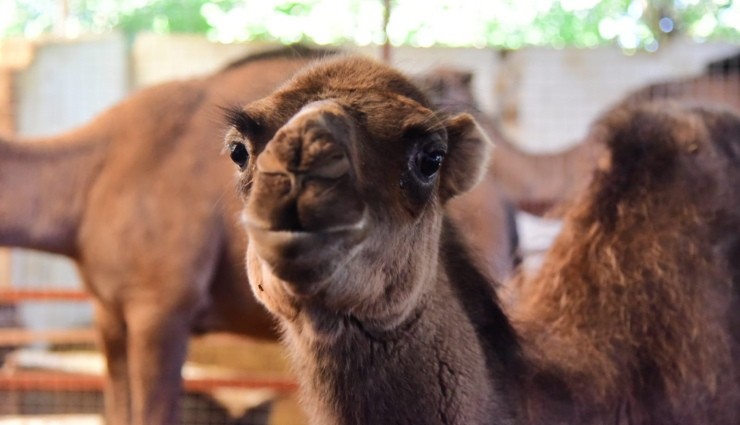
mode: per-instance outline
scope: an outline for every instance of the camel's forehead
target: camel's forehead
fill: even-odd
[[[302,106],[300,110],[288,119],[285,125],[300,125],[310,120],[316,120],[320,121],[320,124],[327,125],[329,124],[326,119],[327,116],[340,116],[348,114],[334,99],[326,99],[308,103]]]
[[[284,91],[249,105],[245,109],[246,113],[275,130],[290,124],[294,125],[303,121],[309,116],[319,116],[323,114],[337,116],[341,115],[351,118],[359,128],[370,135],[381,138],[396,138],[409,128],[434,131],[441,128],[441,120],[438,114],[414,100],[397,93],[386,91],[333,89],[329,87],[310,92],[304,90]]]
[[[360,132],[377,141],[398,140],[407,128],[436,130],[442,127],[439,117],[429,107],[430,103],[424,94],[401,73],[383,64],[370,59],[353,57],[323,62],[304,70],[270,96],[246,106],[244,111],[272,135],[289,123],[294,123],[310,112],[314,113],[318,110],[324,110],[333,114],[342,114],[351,118]]]
[[[430,103],[424,94],[405,76],[396,70],[374,60],[362,57],[345,57],[320,63],[300,73],[278,91],[273,98],[274,107],[294,111],[291,115],[307,105],[320,100],[333,99],[347,108],[360,111],[364,114],[386,115],[389,120],[393,118],[391,111],[407,113],[418,112],[428,112]]]
[[[314,95],[307,95],[308,99],[295,114],[299,115],[308,110],[323,110],[336,112],[339,108],[345,113],[354,114],[366,121],[373,121],[380,120],[389,124],[408,120],[413,118],[427,120],[431,119],[436,115],[431,109],[401,94],[387,91],[374,91],[336,90],[328,89]]]

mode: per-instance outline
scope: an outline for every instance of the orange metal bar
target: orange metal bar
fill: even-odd
[[[41,371],[14,371],[9,373],[0,373],[0,390],[29,391],[102,391],[106,379],[100,376]],[[228,387],[233,388],[269,388],[281,392],[293,392],[296,388],[296,383],[290,379],[284,378],[237,377],[213,379],[208,378],[196,379],[185,379],[184,384],[186,391],[205,392],[218,388]]]
[[[30,344],[36,342],[48,342],[54,344],[64,344],[95,343],[97,340],[97,333],[92,329],[49,330],[33,330],[13,328],[0,329],[0,346],[17,346]]]
[[[0,390],[21,391],[100,391],[103,389],[105,380],[100,376],[63,374],[65,373],[38,371],[29,371],[17,372],[13,372],[0,374]]]
[[[41,390],[46,391],[102,391],[106,380],[100,376],[41,371],[0,371],[0,390],[23,391]],[[32,331],[24,329],[0,329],[0,346],[24,345],[38,341],[45,341],[58,344],[69,343],[92,343],[96,341],[96,332],[92,329]],[[204,392],[217,388],[270,388],[280,392],[293,392],[297,386],[293,379],[270,377],[247,377],[184,379],[184,386],[187,391]],[[91,299],[84,291],[60,290],[0,290],[0,302],[43,301],[83,301]],[[214,334],[211,338],[230,340],[237,337],[227,334]]]
[[[10,303],[28,301],[85,301],[90,300],[90,296],[86,292],[77,290],[40,289],[36,290],[0,290],[0,302]]]

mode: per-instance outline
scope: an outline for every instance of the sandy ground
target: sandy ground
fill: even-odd
[[[0,418],[0,425],[103,425],[103,419],[98,415],[44,415],[31,417],[26,416],[20,417],[16,417]]]

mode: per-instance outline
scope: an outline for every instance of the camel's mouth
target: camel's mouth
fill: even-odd
[[[359,222],[350,224],[333,227],[318,231],[275,230],[250,220],[246,215],[244,222],[248,233],[251,237],[250,240],[274,248],[284,248],[280,251],[285,251],[283,256],[289,258],[294,257],[292,250],[303,248],[308,251],[312,248],[320,248],[321,246],[339,239],[344,239],[346,238],[355,239],[360,235],[360,239],[365,235],[367,226],[365,216]],[[295,252],[296,255],[301,253]]]
[[[361,219],[353,223],[340,225],[316,231],[274,230],[250,219],[248,214],[245,214],[244,220],[251,247],[260,259],[269,265],[273,274],[286,282],[297,285],[325,280],[336,269],[337,263],[343,261],[366,237],[368,233],[367,219],[364,213]]]

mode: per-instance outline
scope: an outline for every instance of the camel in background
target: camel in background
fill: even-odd
[[[502,183],[501,174],[510,175],[519,164],[503,164],[498,155],[498,151],[502,149],[504,158],[517,158],[504,152],[510,150],[521,152],[516,147],[507,143],[499,143],[503,139],[497,136],[494,122],[479,111],[475,97],[472,92],[472,73],[448,67],[438,67],[413,77],[413,82],[428,96],[435,108],[448,113],[468,112],[473,114],[488,136],[492,138],[497,150],[497,155],[493,156],[482,179],[483,183],[474,187],[469,194],[450,200],[450,211],[457,224],[473,247],[473,252],[476,257],[484,256],[484,261],[505,261],[504,264],[497,265],[488,272],[499,282],[510,276],[513,257],[515,265],[520,262],[519,237],[516,227],[516,208],[521,207],[516,200],[507,195],[507,189]],[[468,208],[458,205],[462,203],[467,203]],[[502,229],[502,223],[509,223],[506,227]]]
[[[603,115],[592,127],[588,142],[603,145],[604,154],[586,188],[565,215],[565,227],[537,274],[517,276],[513,283],[523,289],[509,312],[497,302],[494,284],[475,266],[444,205],[469,190],[484,176],[490,145],[470,114],[436,112],[429,99],[400,72],[369,59],[349,57],[328,59],[307,68],[271,95],[228,112],[231,128],[224,140],[237,169],[237,187],[244,201],[243,220],[249,241],[245,260],[254,295],[277,317],[301,382],[305,409],[316,425],[435,423],[441,425],[528,424],[735,425],[740,417],[740,366],[737,361],[740,306],[740,267],[736,261],[740,240],[740,116],[729,111],[677,103],[623,104]]]
[[[602,146],[581,142],[561,152],[541,154],[527,152],[521,149],[505,130],[498,117],[491,117],[481,112],[471,86],[473,75],[469,71],[448,66],[438,68],[417,77],[416,81],[429,93],[433,102],[443,109],[454,111],[466,111],[472,113],[496,144],[496,154],[492,160],[490,173],[508,199],[521,210],[532,214],[556,216],[561,215],[565,209],[556,207],[574,198],[589,182],[598,158],[602,153]],[[625,104],[643,102],[649,100],[669,99],[710,102],[740,111],[740,67],[736,55],[707,64],[705,73],[693,77],[654,83],[638,89],[626,95],[620,102]]]
[[[232,192],[216,183],[230,181],[230,173],[224,170],[221,149],[214,144],[223,125],[220,108],[266,95],[298,69],[324,53],[289,50],[255,55],[204,78],[158,85],[135,93],[81,127],[61,135],[34,140],[1,139],[0,148],[0,244],[62,254],[74,260],[95,307],[95,325],[100,335],[100,347],[106,359],[108,376],[105,391],[105,416],[107,425],[161,425],[178,423],[182,367],[190,334],[221,330],[272,340],[276,337],[271,320],[244,285],[243,256],[245,237],[237,224],[238,204]]]
[[[79,128],[58,136],[32,140],[0,137],[0,245],[29,248],[64,255],[75,261],[95,307],[95,322],[108,368],[105,403],[107,425],[170,425],[178,422],[181,375],[189,334],[216,331],[234,332],[256,338],[276,339],[273,321],[256,301],[247,285],[243,266],[245,235],[238,223],[239,200],[228,184],[233,178],[218,142],[225,126],[222,109],[266,96],[304,65],[331,52],[296,47],[250,56],[204,78],[158,85],[137,92]],[[483,184],[476,188],[479,194],[459,199],[454,207],[472,242],[480,244],[481,262],[495,278],[503,278],[511,271],[512,222],[493,185]]]
[[[472,85],[473,74],[469,71],[449,66],[442,66],[416,76],[415,81],[430,97],[431,101],[441,109],[452,112],[467,112],[473,114],[480,125],[495,144],[496,153],[492,158],[489,173],[490,177],[502,191],[502,195],[514,203],[517,209],[536,215],[544,215],[563,200],[570,199],[588,183],[596,159],[601,152],[601,147],[593,145],[580,143],[560,153],[544,154],[530,153],[520,149],[503,128],[498,119],[481,112]]]

